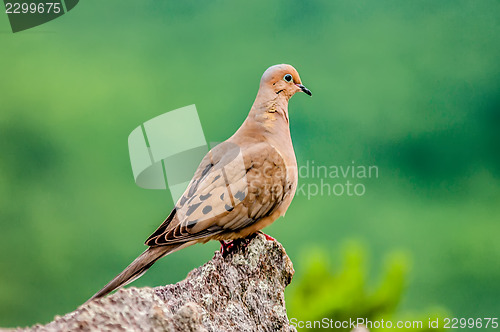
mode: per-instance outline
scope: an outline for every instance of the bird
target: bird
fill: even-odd
[[[100,298],[142,276],[158,259],[197,243],[205,243],[211,240],[221,241],[221,252],[230,250],[235,241],[250,237],[285,214],[294,196],[297,186],[298,179],[296,158],[291,139],[289,121],[288,102],[295,93],[302,92],[312,97],[312,92],[303,85],[296,69],[289,64],[279,64],[267,68],[261,78],[258,93],[247,117],[237,131],[230,138],[211,149],[202,160],[187,188],[165,220],[144,243],[149,247],[127,267],[86,302]]]

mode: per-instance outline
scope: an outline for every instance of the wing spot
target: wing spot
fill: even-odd
[[[226,211],[230,212],[231,211],[235,208],[231,206],[230,206],[226,204],[225,203],[225,207]]]
[[[243,191],[239,191],[233,196],[236,198],[241,201],[243,201],[245,197],[245,193]]]
[[[212,183],[213,183],[218,180],[221,176],[222,175],[218,175],[213,179]]]
[[[212,206],[208,205],[209,206],[205,206],[202,211],[204,215],[205,213],[205,215],[208,214],[211,210],[212,212]]]
[[[187,216],[189,216],[201,205],[201,201],[200,203],[198,203],[191,205],[188,209],[186,213]]]
[[[220,198],[223,202],[224,198],[224,194],[226,193],[222,193],[220,196]]]
[[[200,195],[199,197],[201,201],[203,201],[209,198],[209,196],[210,198],[212,194],[210,193],[205,194],[207,195]]]

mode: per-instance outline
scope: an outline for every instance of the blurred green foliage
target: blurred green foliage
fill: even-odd
[[[384,262],[380,277],[376,284],[370,281],[368,267],[368,255],[365,248],[356,241],[344,246],[342,264],[336,264],[335,268],[332,267],[332,257],[326,250],[316,248],[305,252],[302,256],[302,272],[294,280],[294,285],[287,290],[287,313],[290,320],[295,317],[296,321],[307,322],[321,321],[326,318],[341,322],[348,322],[363,319],[367,321],[391,321],[395,326],[398,321],[422,321],[422,328],[410,328],[404,330],[428,331],[428,318],[434,319],[445,315],[445,309],[437,309],[427,310],[425,314],[403,313],[395,314],[398,305],[402,298],[407,285],[410,263],[408,255],[402,252],[394,252],[384,258]],[[351,331],[353,327],[348,327],[337,330]],[[323,330],[323,328],[310,329],[305,328],[297,330]],[[383,330],[384,328],[371,328],[369,330]],[[339,257],[339,253],[332,256]],[[445,330],[441,328],[432,330]]]
[[[496,0],[397,0],[225,1],[178,1],[84,0],[68,14],[39,27],[12,35],[6,15],[0,14],[0,256],[0,326],[22,326],[46,321],[76,308],[126,266],[144,249],[143,242],[174,206],[167,191],[142,190],[133,183],[126,138],[136,126],[160,114],[193,103],[197,106],[207,141],[223,141],[237,129],[246,116],[256,94],[260,77],[267,67],[280,62],[293,64],[314,96],[297,95],[289,103],[291,130],[299,166],[313,160],[318,165],[378,165],[379,178],[356,180],[367,187],[363,197],[297,195],[286,216],[265,230],[284,244],[299,276],[308,267],[298,259],[309,245],[328,249],[329,253],[346,239],[354,238],[370,249],[368,285],[374,282],[372,275],[382,275],[383,254],[402,247],[413,259],[413,270],[408,276],[408,286],[395,314],[420,311],[441,304],[459,317],[490,317],[498,315],[500,290],[500,222],[500,130],[500,2]],[[209,260],[217,243],[189,248],[161,260],[133,286],[153,286],[180,281],[189,270]],[[301,178],[300,184],[318,184],[318,178]],[[338,179],[324,179],[333,185]],[[348,283],[345,292],[355,286]]]

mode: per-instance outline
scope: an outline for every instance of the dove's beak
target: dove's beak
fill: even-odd
[[[296,84],[301,90],[303,92],[310,96],[312,96],[312,95],[311,91],[304,86],[305,85],[300,84]]]

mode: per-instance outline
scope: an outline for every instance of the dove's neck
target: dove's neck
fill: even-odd
[[[248,135],[247,131],[257,139],[264,138],[269,141],[274,145],[278,147],[291,144],[288,113],[288,98],[284,94],[266,93],[259,92],[247,118],[240,129],[243,133]]]

